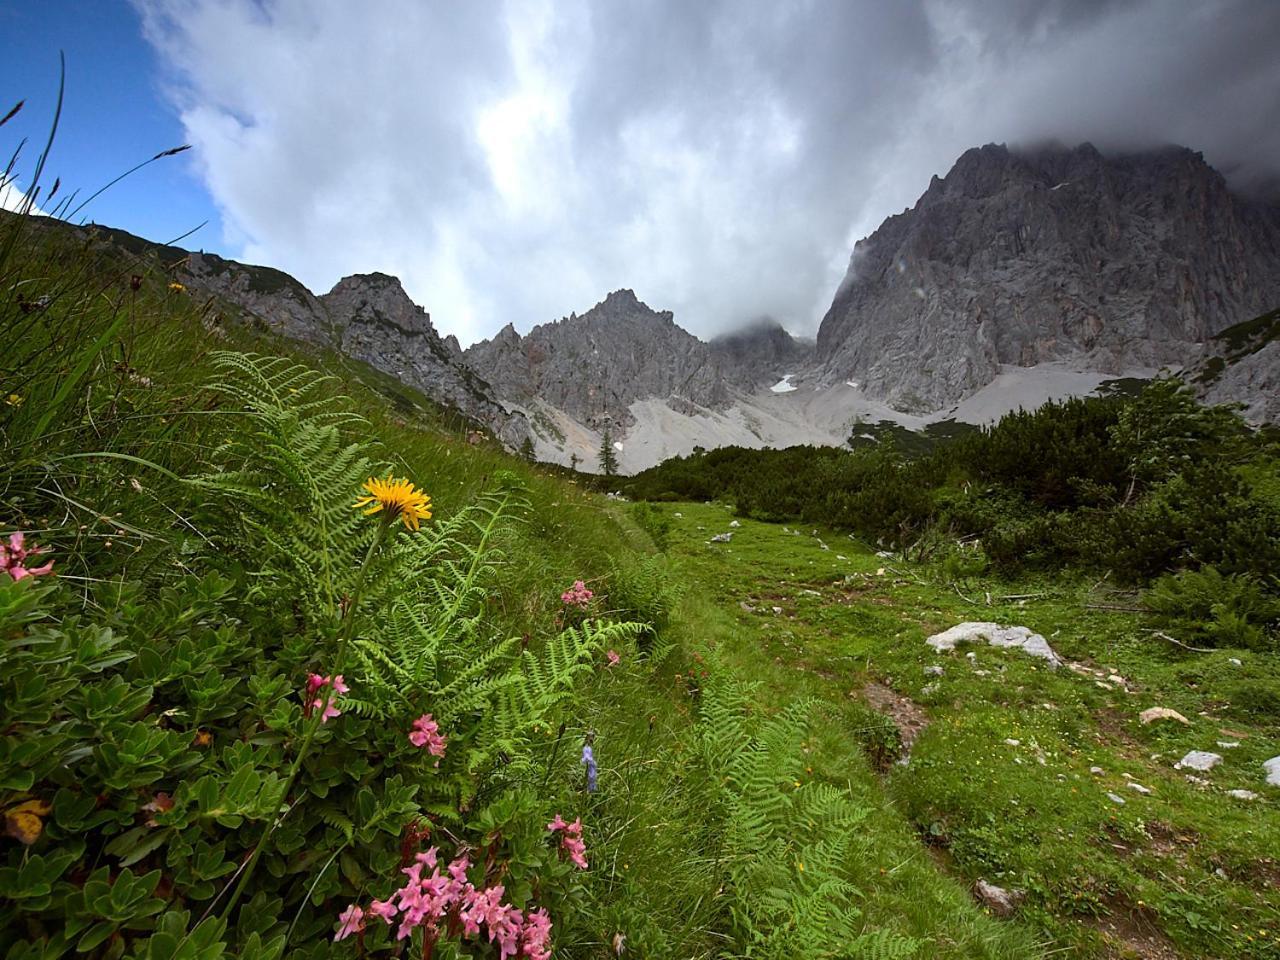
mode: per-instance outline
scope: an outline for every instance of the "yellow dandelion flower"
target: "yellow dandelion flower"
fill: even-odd
[[[410,530],[418,531],[420,520],[428,520],[432,517],[430,497],[405,478],[394,478],[389,474],[385,479],[370,478],[362,485],[369,495],[361,498],[353,505],[356,509],[367,507],[364,515],[371,515],[386,510],[389,521],[399,517]]]
[[[180,293],[185,291],[185,286],[178,282],[171,282],[168,286],[168,290]]]
[[[20,406],[24,401],[23,397],[15,393],[11,393],[7,397],[5,401],[7,405],[14,407]]]

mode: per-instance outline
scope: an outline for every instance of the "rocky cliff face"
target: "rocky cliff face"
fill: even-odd
[[[775,384],[783,375],[798,373],[811,362],[814,350],[813,342],[795,338],[775,321],[763,320],[737,331],[714,338],[709,343],[712,355],[718,359],[724,369],[730,371],[735,383],[747,389]]]
[[[1003,366],[1069,360],[1085,369],[1118,375],[1130,369],[1190,363],[1210,336],[1280,303],[1280,209],[1238,198],[1198,154],[1180,147],[1107,158],[1087,143],[1074,149],[1050,148],[1023,152],[992,145],[965,152],[945,178],[935,177],[914,208],[887,220],[874,234],[856,245],[845,279],[820,327],[816,353],[825,383],[853,380],[868,394],[907,412],[923,413],[946,407],[992,381]]]
[[[186,257],[183,280],[196,293],[213,294],[258,318],[266,327],[292,339],[333,348],[422,391],[426,396],[478,422],[514,450],[531,432],[522,414],[508,412],[482,377],[464,362],[455,337],[440,338],[427,313],[411,301],[397,278],[378,273],[345,277],[329,293],[317,297],[291,276],[268,268],[249,266],[208,254],[192,253]]]
[[[1229,328],[1211,339],[1205,346],[1202,357],[1188,372],[1188,380],[1199,389],[1202,399],[1209,403],[1239,403],[1243,405],[1242,414],[1253,423],[1280,423],[1280,308]]]
[[[632,290],[618,290],[584,314],[537,326],[522,338],[509,324],[491,340],[479,342],[463,352],[467,362],[493,386],[498,396],[520,404],[536,400],[552,406],[592,429],[607,423],[625,426],[631,423],[630,405],[638,399],[657,398],[709,408],[722,406],[729,401],[733,373],[708,345],[675,324],[672,313],[654,311],[637,299]]]

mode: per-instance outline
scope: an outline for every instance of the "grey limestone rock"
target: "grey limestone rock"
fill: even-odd
[[[509,324],[491,339],[473,345],[464,352],[465,360],[491,384],[502,399],[516,403],[540,399],[566,412],[576,420],[595,429],[610,424],[626,428],[633,420],[628,408],[634,401],[648,398],[673,399],[691,409],[721,407],[729,403],[731,382],[728,367],[706,344],[677,325],[669,311],[654,311],[638,299],[632,290],[617,290],[585,313],[535,327],[522,337]]]
[[[1190,363],[1208,338],[1280,304],[1280,208],[1239,198],[1197,152],[1177,147],[1106,157],[1088,143],[1072,149],[1056,146],[1017,151],[995,144],[965,152],[944,179],[935,177],[914,208],[892,217],[855,247],[847,273],[817,333],[817,355],[826,383],[854,379],[865,392],[909,413],[943,410],[993,380],[1003,365],[1028,366],[1047,361],[1067,361],[1104,374]],[[1274,374],[1241,370],[1250,388],[1274,383]]]

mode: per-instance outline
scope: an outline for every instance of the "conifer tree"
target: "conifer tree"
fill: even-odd
[[[617,459],[613,444],[611,429],[606,426],[603,436],[599,456],[599,464],[601,471],[605,477],[612,477],[616,475],[617,469]]]

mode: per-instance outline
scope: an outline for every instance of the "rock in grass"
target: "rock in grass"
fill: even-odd
[[[1280,756],[1276,756],[1264,762],[1263,766],[1266,773],[1266,783],[1273,786],[1280,786]]]
[[[1112,792],[1108,792],[1106,795],[1110,800],[1119,805],[1125,805],[1126,801],[1118,795]]]
[[[1153,707],[1141,712],[1139,716],[1140,722],[1144,725],[1163,719],[1168,719],[1175,720],[1185,725],[1189,725],[1190,722],[1181,714],[1178,711],[1163,707]]]
[[[959,643],[968,642],[985,643],[994,647],[1020,649],[1027,654],[1045,660],[1053,667],[1061,666],[1062,661],[1042,636],[1023,626],[1006,627],[987,622],[965,622],[928,638],[926,642],[938,652],[954,650]]]
[[[736,528],[740,527],[740,522],[736,520],[732,520],[729,525],[732,528]]]
[[[1129,782],[1125,785],[1130,789],[1144,795],[1148,795],[1152,792],[1150,789],[1136,782]]]
[[[979,879],[974,886],[974,895],[981,904],[991,910],[994,915],[1001,917],[1007,917],[1012,915],[1021,901],[1025,896],[1025,892],[1016,890],[1010,891],[984,880]]]
[[[1258,794],[1252,791],[1243,789],[1232,789],[1227,791],[1227,795],[1234,798],[1249,801],[1258,799]]]
[[[709,542],[714,543],[726,543],[731,541],[732,537],[732,532],[726,532],[724,533],[718,534],[711,537]]]
[[[924,674],[928,676],[942,676],[944,672],[943,667],[935,665],[924,666]]]
[[[1220,754],[1204,751],[1190,751],[1175,765],[1175,769],[1188,769],[1207,773],[1224,760]],[[1277,773],[1280,774],[1280,758],[1277,758]]]

